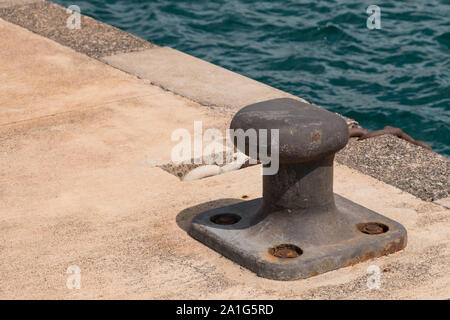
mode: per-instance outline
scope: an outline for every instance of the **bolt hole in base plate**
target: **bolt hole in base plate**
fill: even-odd
[[[275,247],[269,249],[269,254],[270,254],[278,258],[286,259],[290,259],[299,257],[303,252],[300,248],[294,245],[290,244],[282,244]]]
[[[367,223],[362,223],[357,225],[358,230],[366,234],[373,235],[385,233],[389,230],[388,226],[384,224],[376,222],[369,222]]]
[[[230,213],[225,213],[221,214],[215,215],[210,218],[210,221],[214,223],[214,224],[223,225],[231,225],[235,224],[241,220],[241,217],[238,215]]]
[[[323,220],[308,219],[308,216],[317,216],[317,211],[310,215],[301,212],[283,213],[270,214],[262,220],[257,219],[262,203],[262,198],[242,202],[202,212],[193,218],[188,233],[194,238],[228,258],[254,272],[259,276],[277,280],[292,280],[306,278],[371,259],[393,253],[404,248],[407,242],[407,233],[402,225],[388,218],[335,194],[335,205],[330,212],[322,214]],[[385,231],[376,235],[365,234],[362,230]],[[368,222],[376,223],[375,227],[367,227]]]

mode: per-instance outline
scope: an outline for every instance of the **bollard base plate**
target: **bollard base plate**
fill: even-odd
[[[358,263],[370,259],[390,254],[403,249],[407,242],[407,233],[402,225],[388,218],[335,194],[335,204],[317,208],[278,211],[265,214],[261,214],[262,198],[243,202],[207,211],[195,216],[190,226],[189,235],[228,258],[254,272],[261,277],[278,280],[292,280],[311,277],[322,273]]]

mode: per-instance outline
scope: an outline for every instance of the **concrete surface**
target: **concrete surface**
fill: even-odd
[[[73,51],[64,46],[55,46],[53,41],[36,35],[12,24],[1,22],[0,27],[0,32],[3,44],[0,48],[0,56],[3,61],[0,68],[0,79],[2,106],[0,110],[0,125],[4,125],[57,114],[80,108],[80,103],[85,108],[93,108],[101,104],[122,99],[124,96],[140,96],[149,95],[149,91],[141,90],[148,87],[143,84],[139,87],[127,87],[126,83],[131,77],[113,68],[96,68],[100,63],[92,59],[88,59],[83,55],[67,55]],[[18,37],[27,43],[22,44],[17,42]],[[154,89],[151,93],[155,94],[163,91]],[[46,101],[39,105],[37,101]],[[96,92],[93,96],[92,89]]]
[[[84,15],[82,6],[81,9],[81,28],[72,30],[67,27],[67,21],[70,15],[67,13],[67,9],[51,2],[45,1],[37,1],[39,2],[26,5],[17,5],[13,7],[5,8],[0,7],[0,18],[21,26],[71,48],[77,51],[96,58],[117,53],[129,52],[151,48],[156,46],[147,41],[109,25],[103,23]],[[37,2],[31,0],[27,2]],[[22,3],[22,1],[17,1],[17,3]]]
[[[228,111],[234,112],[246,105],[274,98],[289,97],[304,100],[251,79],[168,47],[160,47],[143,51],[116,55],[102,58],[101,60],[121,70],[147,80],[154,84],[204,105],[216,107]]]
[[[185,231],[191,218],[202,210],[261,196],[260,168],[256,166],[201,180],[182,182],[176,177],[152,165],[153,160],[167,161],[174,143],[170,141],[170,133],[177,128],[192,129],[194,120],[204,120],[204,127],[226,128],[230,119],[218,110],[210,110],[197,103],[164,90],[5,21],[0,21],[0,32],[4,36],[0,54],[0,103],[3,107],[0,116],[0,298],[53,298],[76,299],[84,298],[223,299],[301,299],[338,298],[413,299],[450,298],[450,212],[445,207],[423,201],[405,192],[342,165],[335,167],[335,192],[403,224],[408,230],[408,246],[404,251],[304,280],[284,282],[262,279],[190,238]],[[367,288],[367,267],[374,264],[381,268],[381,289],[372,291]],[[77,265],[81,271],[81,290],[71,290],[66,287],[67,267]]]
[[[45,1],[43,0],[0,0],[0,8],[12,7],[13,6],[18,6],[31,3]]]
[[[445,198],[441,199],[435,201],[435,203],[436,203],[449,209],[450,209],[450,197]]]

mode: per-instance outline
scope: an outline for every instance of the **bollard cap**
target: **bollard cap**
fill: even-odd
[[[296,163],[309,161],[324,157],[335,153],[346,145],[349,138],[348,128],[345,120],[335,114],[317,106],[288,98],[281,98],[261,102],[246,106],[237,112],[233,118],[231,123],[230,128],[235,130],[240,129],[246,131],[249,129],[255,129],[258,133],[260,129],[267,129],[268,147],[269,153],[271,149],[270,129],[279,129],[279,157],[280,163]],[[246,141],[246,150],[239,150],[248,155],[249,145],[252,141]],[[262,144],[267,144],[263,140]]]

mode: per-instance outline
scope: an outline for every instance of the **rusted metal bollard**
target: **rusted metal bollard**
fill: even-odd
[[[194,218],[189,231],[190,235],[227,257],[264,277],[279,280],[290,280],[308,277],[403,249],[407,243],[406,231],[402,225],[333,193],[333,166],[334,154],[346,145],[348,138],[348,130],[345,121],[336,115],[321,108],[292,99],[275,99],[247,106],[236,114],[231,124],[232,129],[279,130],[279,169],[276,174],[263,176],[263,198],[247,201],[201,213]],[[248,154],[251,142],[247,142],[244,152]],[[266,142],[257,141],[258,148]],[[272,141],[268,141],[269,151]]]

